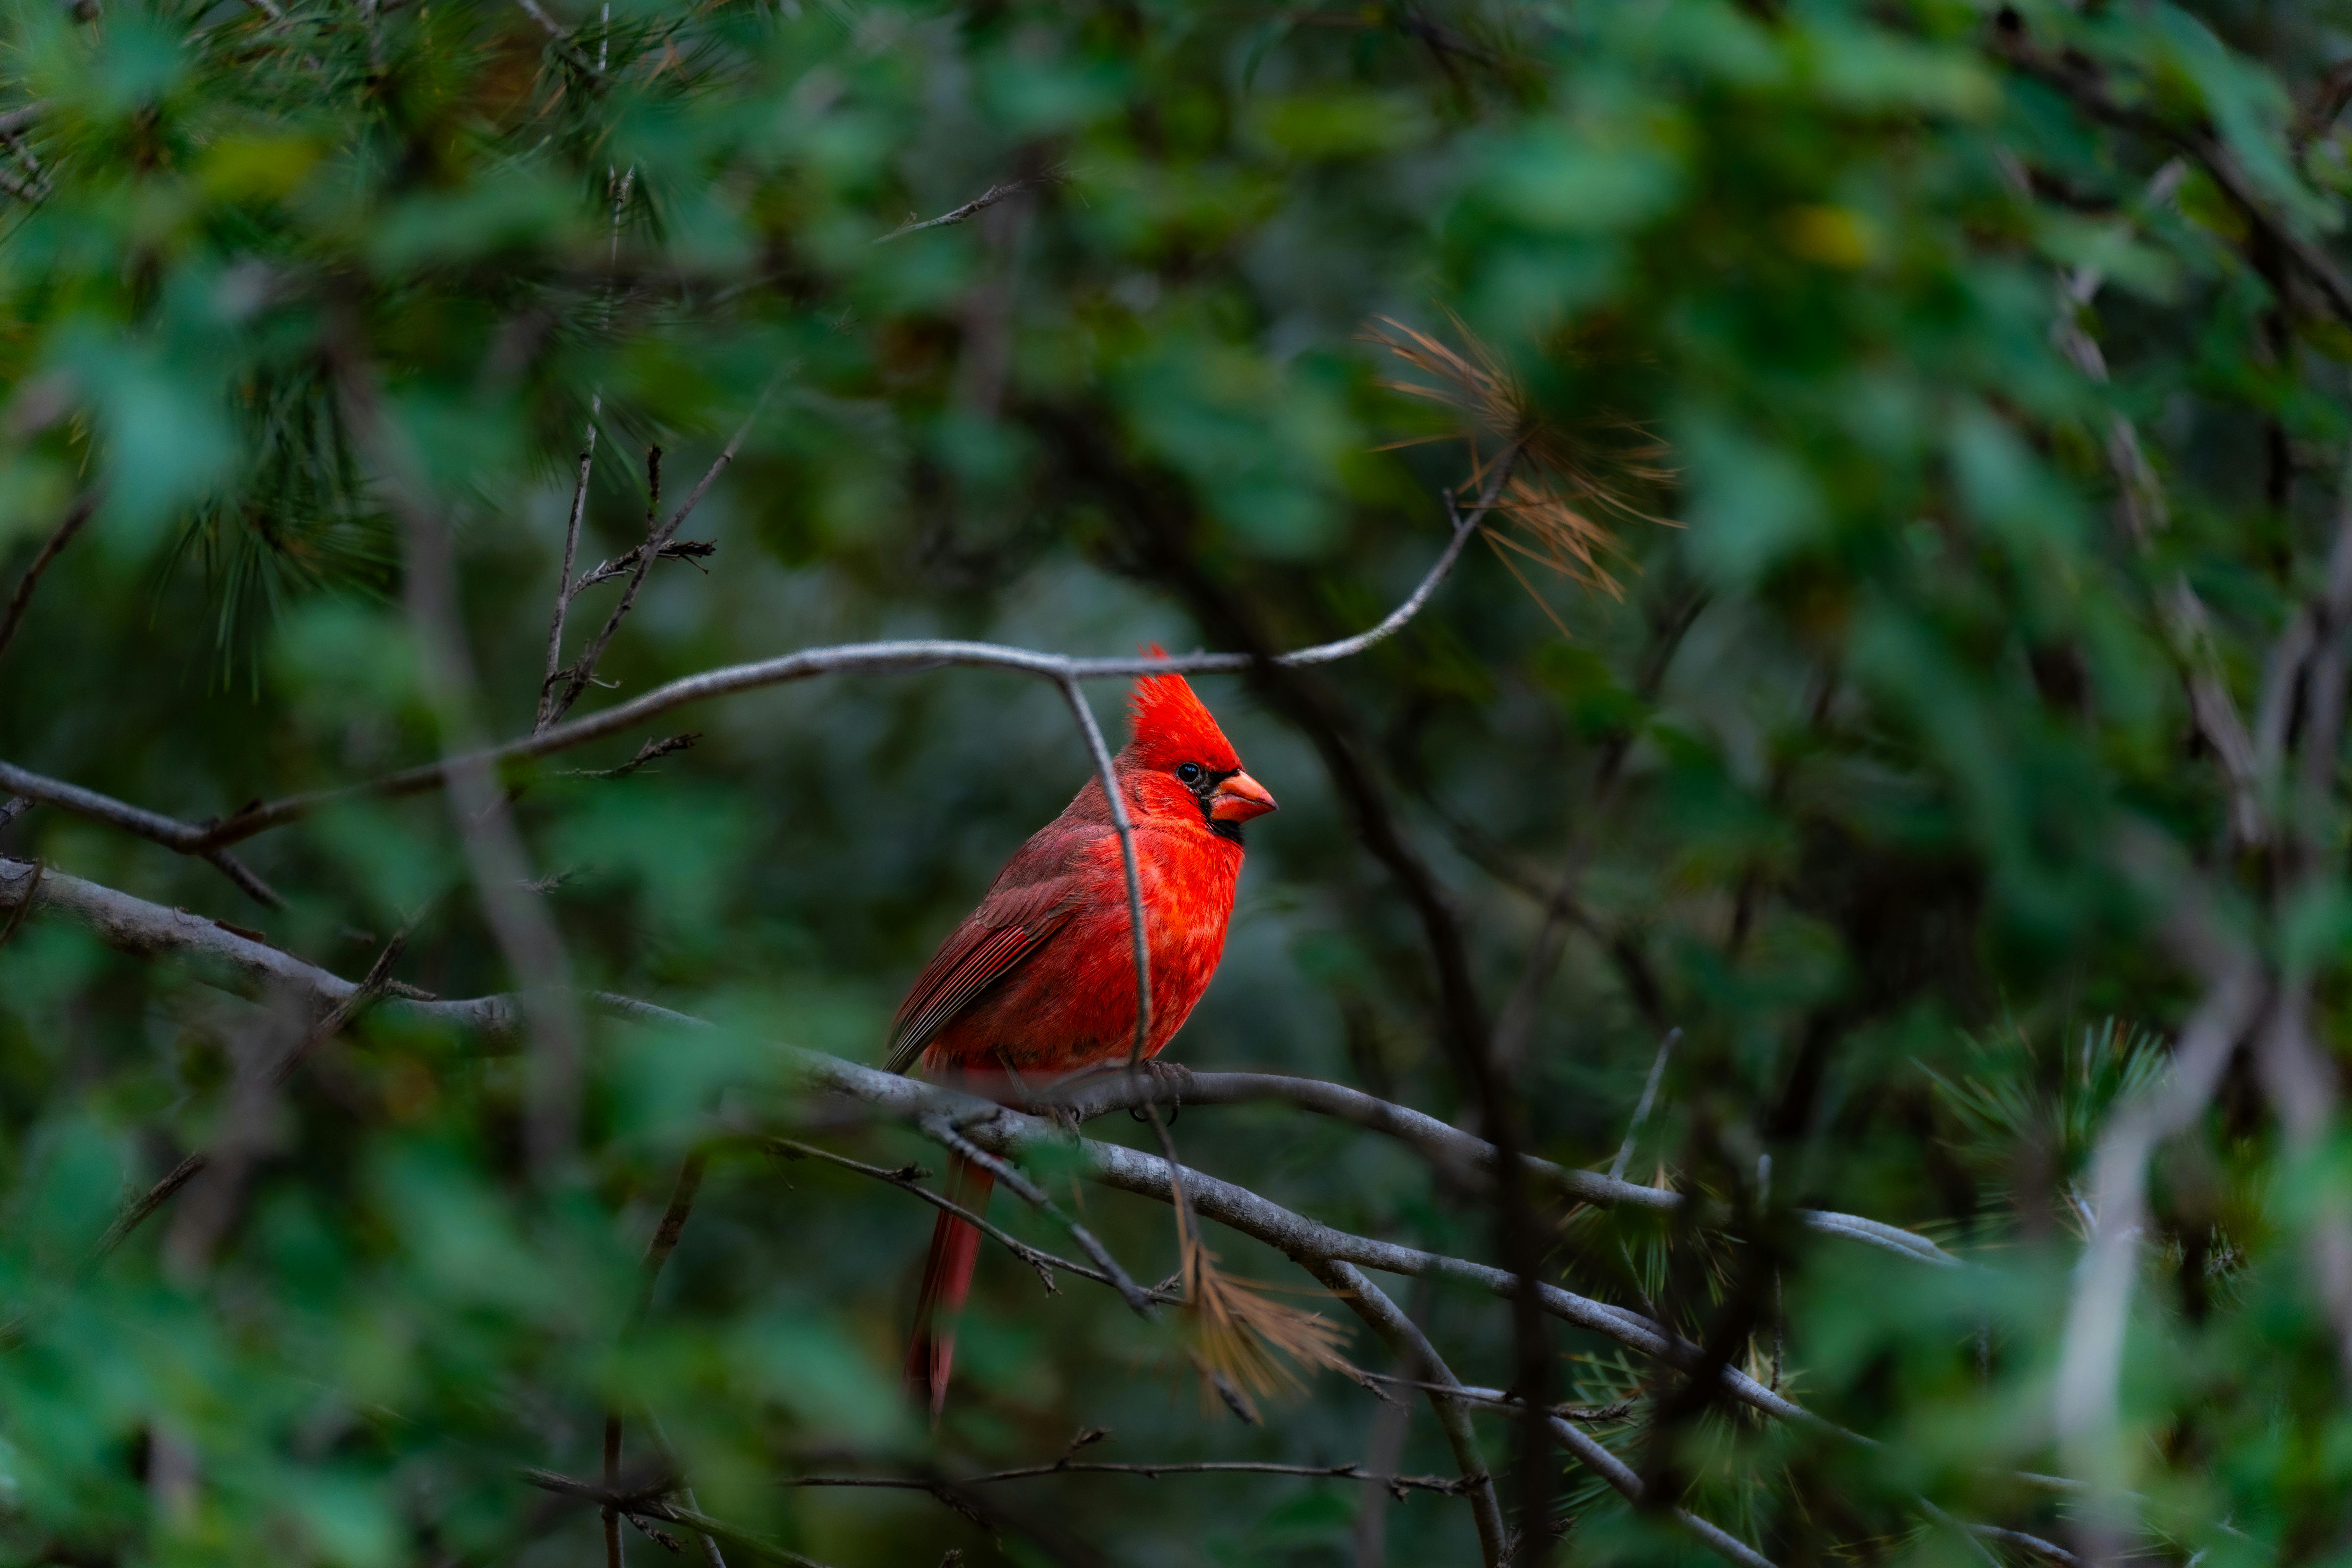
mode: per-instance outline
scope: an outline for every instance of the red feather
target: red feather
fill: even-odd
[[[1119,846],[1099,780],[1089,780],[1061,815],[1026,842],[917,978],[895,1019],[886,1062],[899,1072],[919,1061],[929,1075],[1003,1071],[1045,1079],[1128,1057],[1136,1015],[1129,912]],[[1181,675],[1140,679],[1132,696],[1132,735],[1113,767],[1133,822],[1149,950],[1153,1012],[1146,1053],[1156,1056],[1181,1026],[1206,989],[1221,957],[1243,854],[1235,817],[1272,809],[1272,800],[1243,773],[1230,742]],[[952,1329],[939,1322],[961,1307],[980,1241],[971,1226],[943,1213],[934,1231],[907,1371],[909,1385],[938,1415],[952,1356]],[[989,1182],[959,1164],[954,1179],[976,1210],[986,1199]],[[1260,803],[1212,816],[1213,802]]]

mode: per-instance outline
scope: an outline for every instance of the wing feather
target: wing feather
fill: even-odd
[[[1026,961],[1067,921],[1077,902],[1079,881],[1066,871],[1066,846],[1034,844],[1007,868],[982,904],[947,940],[911,986],[896,1016],[885,1061],[886,1071],[903,1072],[912,1067],[926,1047],[979,997]]]

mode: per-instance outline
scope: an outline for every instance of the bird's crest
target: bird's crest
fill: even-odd
[[[1240,767],[1239,759],[1221,729],[1182,676],[1171,674],[1138,678],[1130,700],[1131,736],[1126,753],[1146,768],[1171,767],[1189,760],[1217,773]],[[1143,650],[1151,658],[1166,658],[1165,651],[1154,643]]]

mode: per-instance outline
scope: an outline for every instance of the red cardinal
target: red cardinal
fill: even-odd
[[[979,907],[957,927],[915,981],[895,1020],[886,1067],[903,1073],[920,1058],[928,1075],[992,1074],[1047,1080],[1088,1067],[1124,1061],[1131,1049],[1137,1007],[1129,905],[1118,842],[1099,780],[1090,779],[1059,816],[1034,836],[1001,871]],[[1131,701],[1132,738],[1113,762],[1132,824],[1145,910],[1152,1005],[1147,1053],[1155,1057],[1192,1012],[1220,961],[1243,856],[1242,823],[1276,808],[1271,794],[1243,771],[1229,741],[1181,677],[1139,679]],[[942,1212],[931,1238],[907,1364],[908,1388],[939,1417],[953,1357],[953,1321],[967,1294],[982,1237],[972,1226]],[[951,1157],[948,1194],[967,1210],[983,1211],[993,1182],[990,1173]]]

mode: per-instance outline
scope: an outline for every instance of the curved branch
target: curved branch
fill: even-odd
[[[1132,821],[1109,749],[1076,679],[1065,677],[1058,684],[1087,742],[1119,846],[1130,928],[1131,960],[1136,995],[1132,1037],[1127,1064],[1131,1070],[1147,1054],[1152,1015],[1152,1002],[1149,942]]]
[[[949,1089],[803,1048],[779,1045],[780,1061],[807,1087],[841,1094],[912,1125],[948,1146],[1003,1161],[1049,1152],[1099,1184],[1173,1204],[1179,1183],[1193,1210],[1299,1260],[1333,1260],[1412,1277],[1430,1275],[1469,1282],[1507,1300],[1520,1294],[1519,1280],[1504,1269],[1341,1232],[1224,1180],[1122,1146],[1068,1137],[1052,1122]],[[0,858],[0,902],[12,906],[28,889],[37,910],[61,913],[90,929],[110,945],[137,956],[194,959],[225,987],[248,996],[274,984],[332,1005],[360,987],[280,950],[183,910],[166,909],[62,873],[46,871],[35,887],[33,864]],[[1642,1316],[1538,1280],[1535,1290],[1543,1311],[1685,1370],[1705,1367],[1705,1352]],[[464,1000],[387,995],[383,1008],[508,1039],[520,1034],[522,1019],[514,997],[497,995]],[[627,997],[588,992],[581,999],[594,1011],[633,1022],[693,1029],[710,1027],[705,1021]],[[1822,1426],[1826,1423],[1727,1367],[1718,1378],[1726,1394],[1767,1414]]]
[[[242,809],[227,817],[202,824],[187,823],[0,761],[0,788],[116,827],[184,854],[204,855],[309,816],[328,805],[353,798],[404,796],[443,787],[456,771],[532,760],[620,732],[688,704],[829,674],[918,672],[947,668],[1003,668],[1064,683],[1156,674],[1237,673],[1256,666],[1255,656],[1238,653],[1199,653],[1175,657],[1083,658],[984,643],[946,639],[917,639],[841,645],[712,669],[668,682],[636,699],[496,746],[407,769],[363,783],[298,795]],[[1304,666],[1351,657],[1394,635],[1423,607],[1455,561],[1484,513],[1475,512],[1460,525],[1447,548],[1403,605],[1374,627],[1355,637],[1273,657],[1276,666]]]
[[[1331,1258],[1307,1261],[1307,1271],[1361,1318],[1405,1364],[1413,1368],[1430,1386],[1428,1397],[1461,1469],[1465,1494],[1470,1498],[1485,1563],[1496,1568],[1507,1561],[1510,1551],[1497,1496],[1465,1404],[1453,1391],[1461,1385],[1418,1326],[1391,1299],[1348,1263]]]
[[[1323,1080],[1247,1072],[1202,1072],[1168,1063],[1150,1080],[1104,1075],[1083,1080],[1068,1090],[1041,1098],[1040,1105],[1062,1109],[1083,1120],[1152,1103],[1203,1107],[1276,1100],[1391,1136],[1458,1172],[1490,1172],[1497,1157],[1494,1144],[1421,1111],[1377,1099],[1358,1089]],[[1523,1154],[1523,1168],[1571,1199],[1602,1207],[1624,1206],[1663,1212],[1679,1209],[1685,1195]],[[1911,1259],[1945,1267],[1961,1267],[1961,1261],[1928,1238],[1879,1221],[1832,1211],[1799,1210],[1796,1216],[1811,1230],[1852,1239]]]

